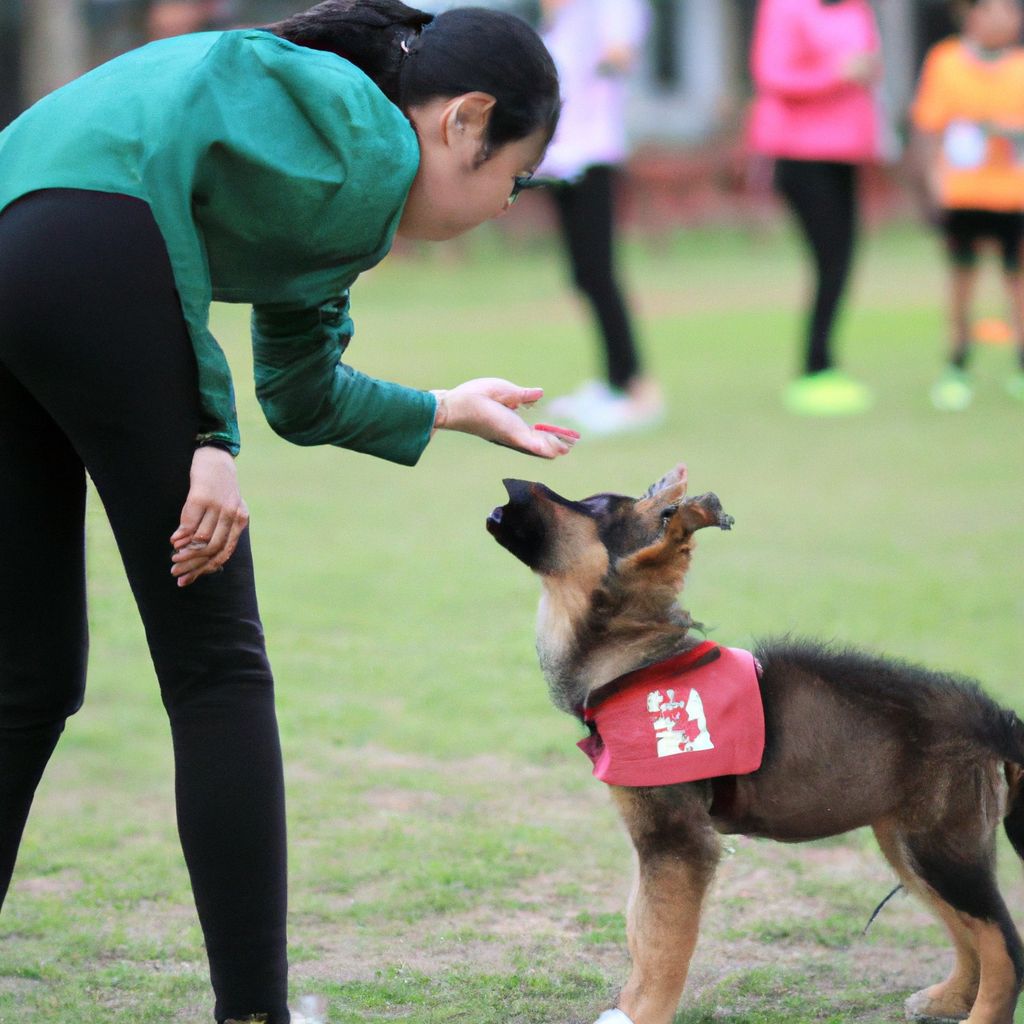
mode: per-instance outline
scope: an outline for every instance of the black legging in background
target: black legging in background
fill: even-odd
[[[857,230],[857,182],[855,165],[847,163],[786,159],[776,161],[775,185],[795,215],[811,251],[816,271],[815,295],[807,330],[804,373],[812,374],[832,367],[831,340],[837,314],[849,276]]]
[[[552,189],[568,253],[574,284],[588,299],[596,316],[602,339],[608,380],[613,387],[623,389],[640,374],[640,367],[629,316],[615,272],[613,247],[614,227],[614,194],[616,171],[610,165],[591,166],[579,180]]]
[[[207,946],[218,1020],[265,1012],[274,1024],[286,1023],[286,858],[283,780],[271,674],[259,617],[247,534],[223,571],[180,589],[170,574],[170,543],[187,491],[199,411],[195,362],[161,235],[146,204],[133,198],[72,190],[53,190],[31,194],[0,215],[0,537],[0,833],[0,904],[6,892],[34,791],[69,716],[81,707],[85,686],[87,639],[84,551],[85,472],[92,478],[104,505],[139,609],[172,731],[179,833]]]

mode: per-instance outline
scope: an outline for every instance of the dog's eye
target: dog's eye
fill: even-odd
[[[660,516],[662,523],[666,523],[675,515],[678,510],[678,505],[669,505],[661,511]]]

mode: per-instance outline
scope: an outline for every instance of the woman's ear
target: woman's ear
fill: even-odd
[[[474,151],[478,150],[487,132],[492,111],[496,103],[495,96],[482,92],[471,92],[453,98],[446,104],[442,129],[445,140],[450,145],[459,145],[469,142],[473,144]]]

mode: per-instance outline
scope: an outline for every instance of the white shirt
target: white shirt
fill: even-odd
[[[572,179],[578,177],[590,166],[622,163],[628,152],[625,122],[626,76],[622,71],[603,67],[602,63],[609,50],[617,47],[637,51],[645,38],[649,22],[646,5],[642,0],[568,0],[554,15],[541,34],[558,67],[564,104],[557,132],[539,170],[539,174]]]

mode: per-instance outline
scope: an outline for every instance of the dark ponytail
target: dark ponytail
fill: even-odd
[[[299,45],[335,53],[357,65],[402,111],[439,97],[452,97],[479,90],[495,97],[496,103],[489,122],[484,157],[505,143],[521,140],[541,128],[549,140],[557,124],[560,105],[557,72],[550,56],[534,30],[516,16],[482,8],[459,8],[434,16],[407,6],[399,0],[327,0],[306,11],[268,26],[267,30]]]

